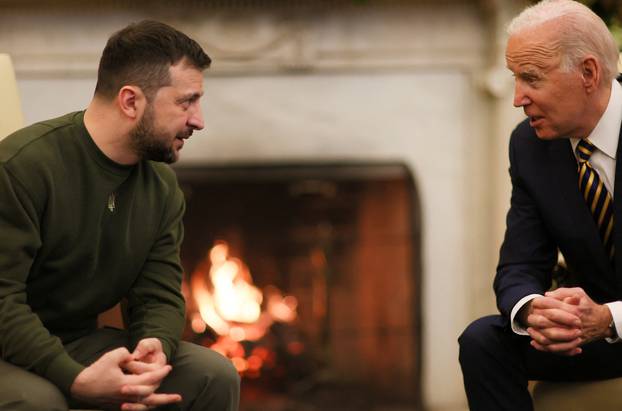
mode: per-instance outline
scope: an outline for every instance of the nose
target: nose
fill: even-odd
[[[515,83],[513,103],[514,107],[522,107],[527,105],[531,103],[530,99],[525,92],[524,87],[519,81],[516,81]]]
[[[201,106],[197,106],[196,110],[194,110],[188,120],[188,125],[194,129],[196,130],[200,130],[204,128],[204,121],[202,111],[200,107]]]

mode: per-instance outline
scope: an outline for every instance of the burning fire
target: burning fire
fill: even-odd
[[[202,334],[209,326],[219,337],[211,348],[230,358],[239,373],[256,377],[263,365],[271,362],[273,355],[263,347],[255,347],[250,353],[246,353],[242,341],[258,341],[264,336],[275,321],[289,323],[296,319],[297,299],[292,296],[284,296],[276,286],[267,286],[263,293],[254,284],[249,269],[241,260],[230,257],[228,244],[223,241],[217,241],[208,254],[205,260],[192,275],[190,287],[192,296],[199,311],[191,315],[191,329],[198,334]]]

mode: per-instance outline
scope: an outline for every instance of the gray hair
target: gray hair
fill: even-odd
[[[507,29],[507,33],[511,36],[519,33],[525,30],[537,27],[547,22],[557,19],[562,19],[558,33],[561,46],[561,68],[566,71],[572,71],[588,54],[596,57],[602,65],[603,77],[609,84],[618,74],[617,68],[619,57],[618,47],[613,36],[601,18],[584,5],[573,0],[544,0],[527,8],[512,20]]]

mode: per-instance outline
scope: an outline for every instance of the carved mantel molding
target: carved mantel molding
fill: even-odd
[[[107,38],[112,32],[132,21],[148,18],[158,19],[171,24],[197,39],[214,59],[211,74],[229,75],[283,72],[381,70],[391,69],[410,70],[425,68],[440,69],[480,68],[485,61],[486,33],[479,7],[468,1],[410,1],[386,0],[368,1],[358,0],[291,2],[300,6],[277,6],[278,2],[268,0],[216,2],[209,7],[190,1],[169,5],[165,2],[138,2],[129,6],[127,2],[102,1],[87,5],[68,0],[57,2],[14,1],[0,0],[0,51],[12,54],[18,76],[94,76],[100,52]]]

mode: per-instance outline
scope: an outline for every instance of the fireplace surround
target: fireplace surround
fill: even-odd
[[[304,164],[250,165],[211,167],[177,167],[176,171],[187,202],[182,260],[186,271],[185,288],[188,304],[186,339],[217,348],[233,344],[237,348],[228,353],[242,374],[242,411],[381,410],[389,406],[412,410],[420,408],[421,328],[421,300],[420,234],[417,191],[408,168],[398,163]],[[296,302],[296,318],[291,321],[270,321],[261,338],[249,341],[229,331],[254,326],[230,321],[222,336],[212,327],[196,327],[197,312],[203,314],[194,295],[198,276],[208,284],[209,258],[205,257],[215,244],[227,245],[229,254],[247,271],[245,279],[265,295],[276,292]],[[248,366],[254,359],[263,365],[249,371]]]

